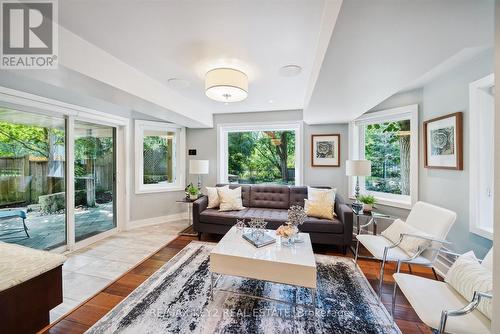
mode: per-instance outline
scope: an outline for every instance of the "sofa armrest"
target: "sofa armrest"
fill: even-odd
[[[353,213],[351,207],[347,205],[341,197],[337,195],[336,199],[335,208],[335,212],[339,220],[343,223],[344,227],[344,245],[351,245],[352,240],[353,228]]]
[[[208,205],[208,197],[206,196],[202,196],[193,202],[193,209],[192,216],[193,226],[196,232],[196,227],[200,222],[200,213],[207,209]]]

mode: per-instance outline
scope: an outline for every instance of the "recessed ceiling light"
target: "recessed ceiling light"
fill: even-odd
[[[180,89],[189,87],[190,84],[189,81],[183,79],[177,78],[171,78],[167,80],[168,84],[168,85],[174,88]]]
[[[274,100],[270,99],[268,102],[271,104],[274,103]]]
[[[291,64],[293,65],[288,65],[284,66],[279,69],[279,74],[286,77],[291,77],[296,76],[300,74],[302,70],[302,67],[298,65],[295,65]]]

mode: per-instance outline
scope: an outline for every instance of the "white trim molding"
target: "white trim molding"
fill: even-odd
[[[469,213],[469,231],[487,239],[493,240],[494,210],[494,154],[495,150],[494,135],[495,131],[494,124],[494,99],[492,90],[495,85],[494,73],[469,84],[469,159],[470,173],[469,182],[470,190]],[[489,103],[491,108],[492,114],[486,116],[483,108],[488,107],[487,103]],[[484,198],[485,193],[488,198]]]
[[[185,152],[186,144],[186,131],[184,127],[172,123],[158,122],[139,120],[135,120],[134,124],[135,130],[134,138],[135,146],[135,193],[137,194],[179,191],[185,189],[185,162],[186,156]],[[144,184],[143,180],[144,162],[143,148],[144,140],[144,131],[152,131],[171,132],[175,132],[174,150],[173,155],[175,181],[171,183]]]
[[[302,185],[303,181],[303,121],[297,121],[293,122],[258,122],[241,124],[237,123],[219,124],[217,127],[217,160],[218,164],[217,183],[228,183],[228,134],[232,132],[272,131],[280,131],[289,130],[295,132],[295,185]]]
[[[360,184],[361,192],[371,194],[375,196],[379,204],[406,209],[410,209],[418,200],[418,177],[419,163],[418,159],[419,151],[419,137],[418,104],[406,106],[368,113],[364,114],[349,124],[349,160],[364,159],[364,131],[361,130],[367,125],[378,123],[405,120],[410,120],[410,196],[370,191],[365,190],[364,178],[360,176]],[[349,198],[354,198],[354,182],[353,178],[349,178],[348,184],[349,194]]]
[[[138,220],[130,221],[126,229],[129,230],[141,227],[155,225],[165,223],[182,220],[188,220],[188,214],[187,210],[183,212],[162,216],[149,218]]]

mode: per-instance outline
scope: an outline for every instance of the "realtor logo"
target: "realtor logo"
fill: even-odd
[[[53,69],[57,68],[57,45],[57,2],[48,0],[36,0],[28,2],[8,1],[1,1],[2,37],[2,47],[0,68],[5,69]]]

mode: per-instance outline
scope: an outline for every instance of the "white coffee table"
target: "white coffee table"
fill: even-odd
[[[235,276],[272,282],[302,287],[310,289],[312,297],[312,305],[307,305],[292,303],[293,305],[297,305],[315,308],[316,302],[317,272],[315,260],[309,235],[305,233],[299,233],[303,242],[290,246],[281,245],[274,230],[269,230],[265,232],[277,239],[276,243],[260,248],[255,247],[242,238],[242,232],[233,226],[212,251],[210,255],[211,289],[212,299],[217,279],[224,275]],[[231,292],[256,298],[286,303],[290,303],[282,300],[245,294],[238,292],[221,289],[216,290]]]

